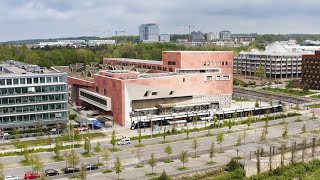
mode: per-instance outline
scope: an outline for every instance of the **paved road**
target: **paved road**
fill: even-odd
[[[142,156],[142,160],[149,159],[150,153],[154,152],[158,157],[166,158],[166,154],[162,151],[167,144],[158,144],[163,140],[161,136],[160,138],[155,138],[151,140],[143,140],[142,143],[145,144],[155,144],[141,148]],[[192,140],[182,140],[186,135],[182,134],[183,135],[169,136],[168,135],[167,140],[181,140],[183,141],[178,141],[170,143],[174,150],[173,156],[177,156],[182,150],[188,150],[192,155],[193,151],[191,144]],[[135,154],[132,154],[132,150],[137,151],[133,146],[137,144],[137,141],[132,141],[134,142],[130,145],[122,147],[123,151],[118,152],[112,154],[113,158],[117,155],[119,155],[125,164],[133,164],[137,163],[137,159],[135,158]],[[253,149],[257,146],[261,146],[260,144],[256,144],[255,141],[257,141],[262,129],[258,129],[256,130],[248,130],[246,133],[246,142],[250,144],[243,148],[253,147]],[[225,150],[234,149],[234,145],[238,136],[244,132],[236,132],[225,135],[225,140],[223,143],[223,149]],[[212,141],[215,141],[215,136],[211,137],[203,137],[198,139],[200,146],[198,150],[200,154],[206,154],[209,147]],[[288,125],[289,134],[299,134],[303,125],[303,122],[292,122],[297,118],[287,118],[286,121],[292,123]],[[5,174],[10,174],[20,176],[26,172],[32,169],[29,167],[18,167],[18,168],[5,169]],[[280,137],[283,131],[283,126],[273,126],[269,127],[269,131],[268,138]],[[51,163],[47,163],[44,168],[49,168],[60,169],[65,167],[65,162],[55,162]],[[0,158],[1,162],[6,162],[17,163],[24,158],[20,157],[4,157]],[[306,121],[308,131],[319,124],[319,121]],[[82,160],[86,163],[96,163],[97,160],[95,156],[91,158],[85,158]],[[190,137],[200,136],[205,135],[207,131],[202,132],[190,133]],[[54,153],[44,153],[40,155],[42,159],[49,159]],[[258,128],[264,126],[264,122],[252,124],[251,128]],[[233,131],[240,130],[247,127],[245,124],[241,126],[236,126],[232,128]],[[224,128],[220,130],[215,129],[211,131],[214,133],[221,131],[228,131]],[[270,121],[270,125],[279,123],[282,120],[277,120],[275,121]],[[304,116],[300,119],[309,119],[309,117]],[[78,152],[83,152],[83,149],[77,149]],[[215,143],[217,148],[219,147],[216,141]],[[111,145],[106,145],[109,147]]]

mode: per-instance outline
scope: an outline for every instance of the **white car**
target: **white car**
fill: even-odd
[[[131,143],[130,138],[126,137],[117,142],[117,145],[123,145],[130,144]]]
[[[9,175],[10,176],[5,176],[4,180],[19,180],[19,178],[15,176]]]

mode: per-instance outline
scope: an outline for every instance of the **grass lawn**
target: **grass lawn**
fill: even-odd
[[[188,168],[186,167],[181,167],[176,170],[183,171],[188,170]]]
[[[301,90],[287,89],[271,88],[263,88],[263,90],[276,93],[281,93],[291,95],[300,96],[304,96],[308,95],[315,94],[315,92],[311,92],[311,91],[304,92]]]
[[[306,107],[313,108],[320,108],[320,104],[311,104],[313,105],[309,105]]]
[[[305,176],[303,179],[304,180],[318,180],[320,176],[320,169],[319,169],[315,171],[314,171],[311,173],[309,173],[306,175]]]

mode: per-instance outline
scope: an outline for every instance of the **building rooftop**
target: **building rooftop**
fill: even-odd
[[[110,60],[119,61],[123,61],[137,63],[141,63],[152,64],[163,65],[163,62],[162,61],[150,60],[137,59],[121,58],[104,58],[104,60]]]
[[[57,72],[52,70],[44,67],[40,67],[37,65],[33,65],[17,61],[13,60],[9,60],[5,61],[0,61],[0,77],[1,75],[14,74],[40,74],[51,73],[55,73]]]

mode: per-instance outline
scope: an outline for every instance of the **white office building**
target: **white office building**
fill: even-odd
[[[215,41],[219,39],[219,33],[215,32],[208,32],[207,35],[207,41]]]
[[[160,37],[160,42],[170,42],[170,35],[168,34],[161,34]]]
[[[159,40],[159,28],[157,24],[143,24],[139,26],[139,31],[140,41],[143,42],[158,42]]]
[[[21,128],[34,128],[35,126],[42,125],[46,126],[51,125],[55,126],[58,124],[63,124],[68,122],[67,100],[68,100],[67,81],[67,73],[60,73],[44,68],[40,68],[39,66],[27,64],[11,60],[9,61],[0,62],[0,129]]]

